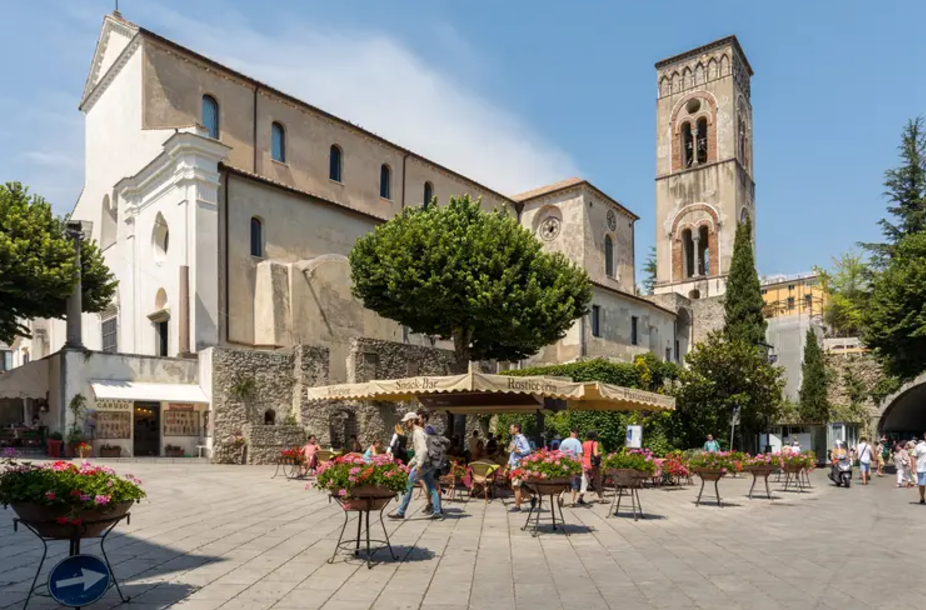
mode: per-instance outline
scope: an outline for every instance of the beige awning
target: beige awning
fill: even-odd
[[[426,376],[307,388],[308,401],[346,400],[409,401],[415,399],[433,409],[455,413],[503,413],[569,409],[580,410],[610,410],[614,411],[674,409],[674,399],[663,395],[597,382],[574,382],[568,379],[536,376],[526,377],[488,374],[473,372],[460,375],[444,376]]]
[[[205,403],[209,402],[199,385],[185,384],[149,383],[144,382],[105,380],[97,380],[89,382],[97,400],[109,399],[114,400],[131,400],[161,402],[190,403]]]
[[[49,361],[45,359],[40,359],[2,373],[0,373],[0,398],[24,398],[43,399],[47,397],[48,387],[48,375]]]

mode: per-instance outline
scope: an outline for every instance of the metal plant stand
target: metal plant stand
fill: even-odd
[[[723,507],[722,499],[719,493],[719,481],[724,475],[718,471],[710,471],[700,472],[696,471],[702,482],[696,502],[696,506],[700,506],[705,484],[708,481],[712,481],[715,489],[715,496],[719,507]]]
[[[26,610],[30,601],[33,596],[52,598],[51,594],[39,592],[42,588],[48,589],[48,583],[38,584],[38,580],[47,557],[49,541],[63,541],[63,538],[45,536],[39,533],[38,528],[43,523],[19,518],[13,518],[14,533],[18,531],[18,526],[21,524],[38,538],[43,543],[43,553],[22,610]],[[118,523],[124,519],[128,525],[130,521],[130,512],[114,518],[95,521],[94,525],[109,523],[106,528],[100,536],[91,536],[86,538],[100,537],[100,550],[112,581],[106,591],[115,588],[122,603],[129,602],[131,598],[126,596],[122,592],[105,550],[105,540]],[[68,556],[80,555],[81,541],[87,531],[87,523],[79,525],[70,525],[71,535],[68,540],[69,546]]]
[[[614,493],[609,511],[608,518],[619,516],[621,500],[624,495],[628,495],[630,498],[634,522],[641,518],[645,520],[645,515],[642,509],[642,505],[640,502],[638,491],[640,486],[634,485],[628,486],[617,486]]]
[[[390,542],[383,518],[383,510],[394,497],[394,495],[387,498],[376,497],[354,498],[347,500],[332,496],[337,501],[344,511],[345,520],[333,553],[327,563],[332,564],[340,550],[351,551],[354,557],[361,555],[361,543],[365,538],[365,559],[368,569],[373,568],[372,557],[375,553],[387,548],[393,560],[398,559],[393,550]],[[385,540],[371,539],[370,534],[370,513],[378,510],[380,522],[384,533]],[[356,538],[345,540],[344,538],[352,511],[358,514]],[[374,543],[381,546],[372,548],[370,543]]]
[[[282,468],[282,473],[285,478],[292,480],[305,478],[303,472],[302,463],[299,459],[282,457],[277,460],[275,472],[271,478],[272,479],[276,478]]]
[[[798,469],[792,469],[786,468],[785,472],[786,476],[784,490],[788,492],[791,487],[797,487],[797,490],[801,493],[805,493],[805,486],[802,473],[804,468]]]
[[[754,469],[750,471],[753,476],[753,480],[747,497],[752,500],[753,496],[753,493],[760,476],[763,479],[766,491],[766,495],[769,500],[774,499],[771,493],[769,485],[769,478],[773,471],[772,469]]]
[[[520,530],[524,531],[531,527],[531,518],[534,518],[531,533],[533,537],[539,536],[540,516],[544,497],[548,497],[553,530],[557,530],[557,519],[556,512],[558,505],[558,497],[569,485],[569,481],[563,484],[555,483],[532,483],[526,482],[522,484],[529,488],[535,496],[537,501],[531,501],[531,506],[524,525]],[[565,527],[565,522],[562,507],[559,507],[559,528],[567,537],[569,534]]]

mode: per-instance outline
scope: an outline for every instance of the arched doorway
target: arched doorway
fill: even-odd
[[[331,446],[340,449],[346,449],[351,435],[358,435],[358,427],[356,415],[353,411],[346,409],[341,409],[331,414],[329,418],[329,437]]]

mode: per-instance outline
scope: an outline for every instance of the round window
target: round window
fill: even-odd
[[[686,105],[686,109],[689,114],[695,114],[700,110],[701,106],[701,100],[695,98],[688,101]]]

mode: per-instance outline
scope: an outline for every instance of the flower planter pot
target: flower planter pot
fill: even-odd
[[[633,487],[642,485],[642,481],[654,475],[644,471],[633,469],[612,469],[607,473],[617,487]]]
[[[120,518],[126,514],[134,502],[126,502],[107,505],[103,507],[85,509],[73,514],[69,514],[63,508],[29,503],[14,503],[10,505],[19,518],[37,531],[41,536],[52,539],[69,540],[76,534],[81,538],[96,537],[102,535],[115,519]],[[80,525],[64,524],[56,523],[57,519],[66,516],[71,519],[80,519]]]
[[[173,458],[181,458],[185,457],[185,449],[165,449],[165,456]]]
[[[48,457],[56,458],[60,458],[63,444],[63,441],[59,440],[51,439],[46,440],[46,452]]]
[[[778,470],[779,466],[768,464],[769,465],[764,464],[760,465],[747,465],[743,467],[744,472],[749,472],[756,476],[768,476],[772,473]]]
[[[111,448],[101,448],[99,451],[99,457],[104,458],[117,458],[121,457],[121,447],[115,447]]]
[[[524,480],[524,484],[541,495],[555,495],[570,488],[572,480],[572,478],[565,477],[554,479],[542,479]]]
[[[348,490],[348,496],[343,498],[338,498],[339,501],[346,510],[355,510],[360,511],[379,510],[383,508],[396,497],[396,493],[387,488],[373,485],[363,485],[354,487]]]
[[[82,448],[78,450],[79,456],[81,459],[85,459],[91,457],[92,455],[92,448]]]
[[[717,481],[724,477],[727,473],[725,470],[720,469],[694,468],[691,470],[704,480],[710,482]]]

